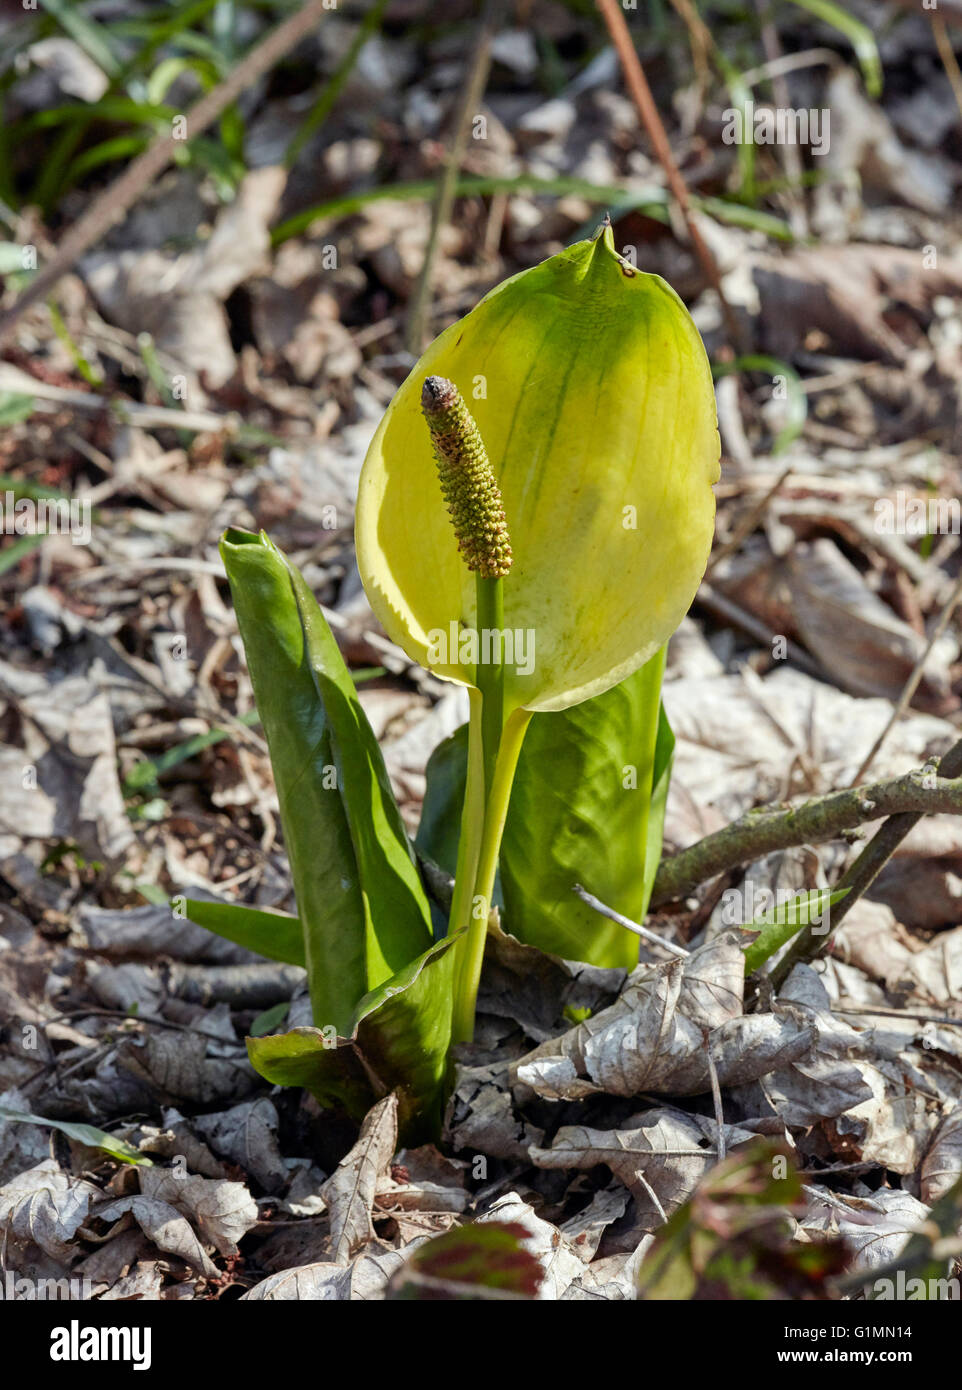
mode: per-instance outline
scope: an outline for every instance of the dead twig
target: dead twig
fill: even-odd
[[[640,60],[634,46],[624,13],[617,0],[596,0],[598,9],[607,27],[624,73],[627,87],[648,135],[684,222],[692,248],[710,284],[716,291],[730,340],[738,351],[743,351],[745,346],[742,329],[724,293],[717,264],[696,224],[687,187],[675,161],[668,138]]]
[[[442,228],[450,221],[456,193],[456,187],[473,120],[483,96],[491,64],[491,44],[497,29],[503,0],[488,0],[480,25],[473,57],[465,85],[464,94],[455,119],[451,142],[444,159],[432,208],[430,232],[418,281],[411,303],[406,336],[408,349],[413,356],[418,357],[424,349],[428,315],[428,307]]]
[[[846,890],[846,894],[832,912],[830,932],[815,937],[811,926],[804,927],[790,949],[770,973],[773,988],[778,988],[796,964],[809,961],[824,953],[829,947],[840,924],[852,907],[871,885],[899,844],[930,808],[918,810],[907,810],[898,814],[890,815],[835,886],[835,890]],[[932,780],[943,785],[962,786],[962,738],[942,758],[939,765],[940,777]]]
[[[719,1163],[724,1161],[727,1154],[727,1147],[724,1132],[724,1116],[721,1092],[716,1064],[712,1052],[710,1032],[705,1032],[705,1044],[713,1105],[717,1129],[717,1154]]]
[[[695,602],[727,621],[734,624],[759,641],[762,646],[771,650],[772,633],[759,619],[704,581],[698,591]],[[792,640],[788,639],[785,646],[786,656],[792,664],[818,680],[824,680],[825,672],[807,652]]]
[[[573,890],[579,898],[595,911],[649,942],[660,947],[678,958],[686,958],[690,955],[689,951],[670,942],[611,908],[589,893],[579,884],[574,884]]]
[[[833,840],[858,826],[888,816],[893,820],[911,817],[913,825],[922,815],[940,812],[962,813],[962,740],[938,764],[939,775],[929,768],[912,772],[891,780],[828,793],[791,807],[767,806],[753,809],[728,826],[663,861],[655,880],[651,903],[658,904],[684,897],[701,883],[725,871],[750,862],[776,850]],[[842,907],[841,903],[833,915],[833,925]],[[838,887],[854,886],[844,881]]]
[[[938,51],[960,112],[962,115],[962,75],[946,25],[945,18],[933,11],[930,15],[931,24]]]
[[[752,534],[763,517],[770,503],[781,490],[791,475],[793,468],[787,467],[741,521],[737,525],[731,537],[711,555],[706,572],[711,573],[719,563],[738,550],[742,543]]]

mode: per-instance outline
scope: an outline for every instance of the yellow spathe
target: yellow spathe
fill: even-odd
[[[713,483],[719,478],[719,446],[711,371],[699,333],[679,297],[661,278],[636,271],[616,254],[608,225],[601,233],[504,282],[432,344],[396,394],[369,448],[361,476],[356,521],[357,560],[369,601],[389,636],[415,660],[448,679],[474,685],[475,671],[460,664],[450,642],[438,662],[438,633],[448,633],[452,622],[475,626],[475,577],[462,562],[445,505],[420,400],[423,381],[433,374],[454,381],[479,427],[502,494],[515,562],[503,582],[505,630],[525,634],[523,669],[505,665],[504,709],[559,710],[601,693],[637,669],[662,646],[687,612],[708,561],[714,523]]]

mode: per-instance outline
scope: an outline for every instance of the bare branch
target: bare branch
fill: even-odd
[[[683,897],[703,882],[723,872],[777,850],[805,844],[822,843],[839,837],[845,832],[884,816],[911,815],[916,820],[926,813],[962,813],[962,776],[936,776],[931,769],[914,771],[895,779],[830,793],[794,806],[767,806],[754,809],[725,828],[710,835],[690,847],[663,860],[656,877],[651,903],[655,905]],[[954,749],[941,760],[940,772],[947,768]]]

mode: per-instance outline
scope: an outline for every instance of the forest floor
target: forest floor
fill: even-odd
[[[316,73],[335,74],[357,31],[353,17],[336,15],[239,100],[244,162],[192,159],[167,167],[42,300],[20,315],[0,359],[0,494],[72,507],[70,528],[0,537],[0,1105],[68,1128],[0,1120],[0,1211],[6,1267],[34,1279],[72,1277],[95,1298],[380,1298],[404,1279],[412,1244],[476,1218],[523,1225],[542,1299],[628,1299],[658,1232],[724,1156],[762,1136],[792,1151],[801,1173],[773,1297],[828,1296],[786,1253],[828,1238],[823,1276],[863,1274],[894,1260],[962,1170],[962,822],[952,813],[924,817],[846,918],[827,957],[796,969],[773,1005],[743,1009],[739,955],[725,931],[729,890],[802,890],[834,883],[872,831],[774,851],[658,907],[648,926],[692,952],[682,966],[644,944],[637,974],[578,967],[498,939],[489,952],[476,1043],[464,1053],[441,1145],[399,1151],[390,1096],[357,1132],[296,1091],[272,1089],[249,1066],[243,1038],[301,1006],[303,971],[266,962],[171,915],[170,898],[207,896],[290,910],[291,889],[271,771],[216,544],[226,526],[265,530],[305,573],[354,671],[408,825],[416,829],[430,750],[466,720],[466,694],[417,669],[379,630],[356,573],[352,525],[358,473],[375,427],[421,343],[468,310],[491,287],[613,219],[617,249],[672,283],[690,307],[715,365],[723,457],[715,547],[704,586],[670,646],[663,700],[678,742],[664,840],[672,854],[756,807],[893,778],[948,750],[961,724],[959,475],[962,434],[962,83],[927,17],[865,2],[847,8],[873,22],[885,80],[878,96],[843,35],[795,6],[780,6],[777,39],[795,65],[728,23],[715,35],[674,16],[639,48],[725,299],[692,253],[598,17],[541,0],[496,30],[479,126],[467,141],[455,210],[439,236],[422,323],[417,290],[429,244],[432,195],[477,37],[473,24],[419,25],[417,4],[401,0],[353,60],[323,126],[305,129]],[[23,62],[6,87],[7,116],[23,134],[2,175],[23,191],[57,139],[36,115],[104,97],[104,74],[74,34],[35,35],[0,15]],[[765,102],[772,70],[795,108],[831,113],[824,150],[725,143],[727,91],[712,69],[714,44],[731,41]],[[20,248],[51,249],[108,185],[94,162],[44,208],[2,204],[7,310],[28,282]],[[74,1125],[96,1126],[152,1163],[122,1163]],[[599,1064],[587,1080],[583,1030],[572,1010],[591,1010]],[[194,100],[188,73],[162,98],[174,111]],[[636,1068],[626,1076],[617,1038],[633,1028]],[[79,152],[110,133],[95,124],[80,137]]]

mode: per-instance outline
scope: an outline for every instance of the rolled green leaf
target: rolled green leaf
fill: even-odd
[[[101,1150],[112,1158],[124,1163],[143,1166],[152,1166],[152,1160],[127,1142],[91,1125],[48,1118],[0,1105],[0,1121],[31,1124],[56,1129],[70,1139],[87,1147]]]
[[[221,545],[260,716],[269,746],[304,942],[304,952],[315,1024],[349,1035],[357,1001],[420,955],[431,943],[430,912],[378,747],[340,653],[310,591],[267,536],[229,530]]]
[[[848,889],[834,890],[808,890],[769,912],[759,915],[745,930],[759,933],[756,939],[744,948],[746,977],[753,973],[805,927],[821,918],[825,912],[847,895]]]

